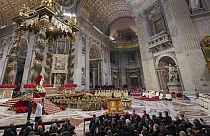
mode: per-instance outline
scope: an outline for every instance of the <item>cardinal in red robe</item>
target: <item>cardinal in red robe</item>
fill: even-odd
[[[36,84],[39,85],[42,78],[43,78],[42,75],[39,74],[36,79]]]

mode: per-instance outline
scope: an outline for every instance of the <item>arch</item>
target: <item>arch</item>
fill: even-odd
[[[177,61],[175,57],[177,56],[173,55],[175,54],[169,53],[167,54],[166,54],[159,56],[156,60],[155,64],[157,76],[159,81],[160,89],[167,89],[169,83],[171,83],[172,79],[173,78],[173,79],[175,78],[170,75],[172,75],[171,69],[170,71],[171,66],[175,69],[177,70],[173,71],[173,76],[175,73],[176,77],[176,81],[177,83],[181,83],[181,77],[177,63]]]
[[[100,48],[95,44],[93,44],[92,46],[91,44],[89,56],[90,60],[97,60],[102,59],[102,56]]]
[[[165,57],[169,57],[170,58],[174,61],[177,66],[178,64],[175,54],[169,53],[166,54],[163,54],[157,57],[155,63],[155,68],[158,69],[158,66],[160,65],[158,65],[161,58]]]

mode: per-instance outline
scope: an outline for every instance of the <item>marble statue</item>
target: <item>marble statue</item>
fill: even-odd
[[[169,72],[168,71],[169,78],[169,82],[178,82],[178,79],[177,70],[174,66],[173,67],[170,63],[169,66],[165,66],[163,67],[168,68]]]
[[[61,82],[62,78],[61,74],[57,74],[55,75],[55,79],[54,86],[57,87],[61,87]]]
[[[82,68],[81,73],[81,80],[82,84],[85,84],[86,77],[85,76],[85,72],[84,68]]]
[[[199,0],[190,0],[189,3],[190,7],[192,10],[196,9],[200,9],[201,7],[201,1]]]

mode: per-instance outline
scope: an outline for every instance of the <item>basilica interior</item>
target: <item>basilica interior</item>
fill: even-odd
[[[48,130],[59,121],[72,129],[66,130],[62,126],[58,135],[65,135],[63,129],[70,136],[76,135],[101,136],[124,135],[116,130],[108,129],[102,135],[102,130],[99,126],[103,123],[102,119],[108,119],[103,115],[108,115],[117,120],[116,114],[125,118],[128,114],[135,119],[126,118],[124,123],[128,126],[134,122],[143,122],[145,129],[145,115],[161,117],[159,113],[167,111],[173,121],[178,118],[190,121],[193,133],[195,134],[193,127],[201,130],[193,120],[203,118],[206,124],[201,121],[202,129],[207,130],[203,134],[210,135],[210,41],[210,0],[204,0],[9,0],[0,0],[0,126],[0,134],[11,136],[23,135],[21,129],[27,121],[35,125],[35,129],[31,128],[31,132],[37,135],[41,135],[41,131],[36,127],[37,119],[41,119]],[[146,130],[136,127],[136,131],[125,131],[130,136],[145,135]],[[170,135],[179,136],[191,135],[184,128],[175,134],[170,131]],[[150,121],[156,126],[161,127],[161,122]],[[44,109],[39,116],[39,105]],[[160,136],[152,133],[157,131],[147,129],[154,136]],[[165,126],[169,122],[165,116]],[[140,116],[140,121],[134,117]],[[100,123],[95,123],[99,117]],[[94,131],[91,125],[96,125]],[[15,128],[16,133],[11,132]],[[180,135],[182,131],[186,135]],[[112,123],[109,127],[114,128]],[[31,100],[32,104],[30,109]]]

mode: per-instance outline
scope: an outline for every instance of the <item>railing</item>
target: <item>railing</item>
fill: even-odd
[[[160,37],[165,36],[163,35],[167,35],[167,32],[166,31],[162,31],[162,32],[156,34],[149,38],[150,41],[157,39]]]
[[[171,40],[169,35],[165,32],[162,32],[158,34],[151,37],[149,41],[149,48],[152,48],[163,44],[167,42],[170,42]]]

